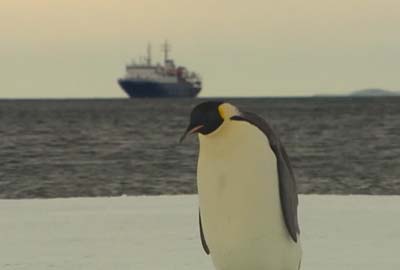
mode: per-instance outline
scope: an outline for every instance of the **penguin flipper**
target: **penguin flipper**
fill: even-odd
[[[231,120],[241,121],[245,121],[253,125],[263,132],[268,139],[271,148],[276,156],[279,182],[279,189],[282,211],[286,227],[290,235],[294,242],[297,242],[297,236],[300,232],[299,228],[297,212],[298,200],[297,189],[293,171],[287,154],[278,136],[274,132],[273,130],[264,119],[253,113],[247,112],[242,112],[241,115],[231,117]]]
[[[209,249],[206,242],[203,232],[201,218],[200,209],[199,211],[199,225],[201,241],[203,248],[206,254],[209,255],[210,253]]]

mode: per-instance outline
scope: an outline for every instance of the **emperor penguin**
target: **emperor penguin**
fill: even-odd
[[[189,126],[181,138],[180,142],[189,134],[199,134],[199,152],[197,170],[197,182],[199,202],[199,222],[201,243],[205,252],[210,255],[216,270],[300,270],[302,252],[297,211],[298,199],[295,180],[288,156],[279,138],[268,123],[254,113],[242,112],[235,106],[221,101],[207,101],[196,106],[191,113]]]

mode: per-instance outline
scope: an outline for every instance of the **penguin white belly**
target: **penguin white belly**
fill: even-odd
[[[200,135],[200,149],[197,176],[200,209],[204,234],[215,267],[220,270],[297,270],[300,262],[301,254],[300,244],[293,241],[286,228],[281,209],[276,158],[264,134],[254,126],[244,121],[227,121],[214,133],[206,136]]]

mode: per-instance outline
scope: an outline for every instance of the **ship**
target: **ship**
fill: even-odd
[[[167,41],[163,44],[164,64],[157,63],[153,66],[151,56],[151,45],[148,43],[147,50],[147,57],[144,57],[140,62],[134,61],[126,66],[126,75],[122,78],[118,79],[118,83],[120,86],[130,98],[183,98],[196,97],[200,92],[202,88],[202,82],[200,76],[194,72],[189,71],[185,66],[176,66],[173,60],[169,58],[170,47]]]

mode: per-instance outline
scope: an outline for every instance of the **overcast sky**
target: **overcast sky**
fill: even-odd
[[[176,62],[202,74],[204,86],[201,96],[300,96],[321,93],[343,93],[362,88],[378,87],[400,91],[400,0],[394,0],[283,0],[279,1],[265,0],[236,1],[232,0],[133,0],[127,1],[83,0],[0,0],[0,98],[83,97],[124,97],[115,80],[124,74],[124,65],[136,56],[144,55],[147,42],[152,42],[154,58],[161,59],[160,43],[167,38],[172,45],[172,57]]]

